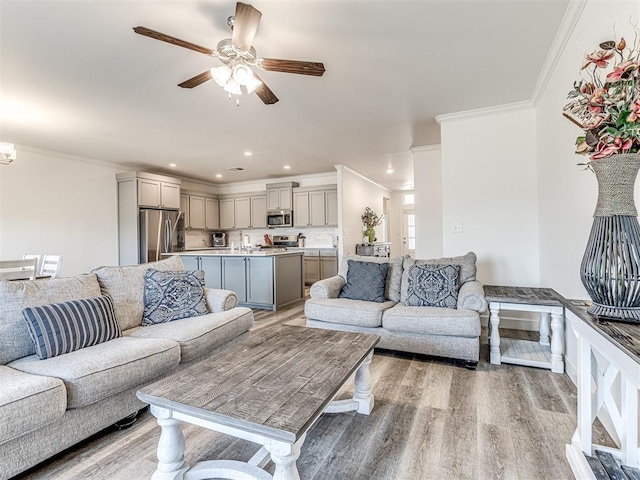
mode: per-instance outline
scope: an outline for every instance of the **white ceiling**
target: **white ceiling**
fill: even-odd
[[[242,98],[238,108],[212,80],[191,90],[178,88],[177,84],[220,63],[215,58],[135,34],[131,28],[140,25],[210,48],[231,35],[225,21],[235,10],[234,1],[102,1],[84,0],[62,1],[0,0],[0,140],[153,170],[169,172],[220,183],[334,171],[333,165],[343,164],[395,191],[413,184],[411,147],[439,143],[439,129],[434,116],[529,99],[567,4],[567,0],[486,0],[406,1],[257,0],[252,4],[264,14],[254,42],[258,56],[323,62],[327,71],[322,78],[273,72],[259,72],[262,78],[281,101],[266,107],[255,95]],[[229,172],[227,167],[245,167],[245,172]],[[385,173],[390,165],[395,173]]]

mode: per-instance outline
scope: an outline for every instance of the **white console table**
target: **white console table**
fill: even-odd
[[[489,329],[490,363],[495,364],[507,363],[549,369],[555,373],[564,373],[563,349],[564,343],[564,312],[563,297],[550,288],[515,287],[488,285],[484,287],[486,298],[489,304],[490,316]],[[500,337],[499,328],[500,318],[499,314],[501,310],[536,312],[540,314],[539,332],[540,336],[538,342]]]
[[[570,444],[566,444],[566,456],[576,478],[585,479],[595,478],[584,455],[592,456],[595,449],[611,453],[621,464],[635,468],[640,468],[640,456],[638,435],[640,375],[640,325],[635,325],[608,321],[600,322],[583,308],[566,301],[566,317],[569,327],[575,332],[577,339],[577,427]],[[605,409],[610,420],[602,423],[609,426],[609,433],[614,439],[619,439],[620,448],[611,448],[593,444],[592,427],[596,417],[603,414]]]

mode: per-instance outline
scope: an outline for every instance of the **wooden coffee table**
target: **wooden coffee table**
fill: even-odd
[[[137,397],[151,405],[151,410],[162,430],[157,451],[158,465],[152,480],[192,480],[209,478],[299,480],[296,462],[307,432],[323,412],[340,412],[353,410],[368,416],[374,405],[369,367],[378,336],[293,326],[284,326],[275,328],[266,328],[242,342],[138,391]],[[185,439],[180,426],[181,421],[186,422],[256,443],[263,446],[247,463],[229,460],[213,460],[201,462],[190,468],[184,460]],[[353,399],[337,401],[332,400],[355,372],[355,393]],[[276,466],[273,477],[261,468],[270,458]]]

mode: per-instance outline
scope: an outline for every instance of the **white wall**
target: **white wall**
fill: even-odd
[[[536,147],[538,151],[539,205],[540,280],[542,284],[550,286],[567,298],[588,298],[579,276],[579,267],[589,234],[597,196],[597,186],[594,174],[576,165],[588,159],[574,154],[574,140],[582,131],[561,115],[568,93],[574,82],[579,79],[579,72],[584,55],[598,48],[598,43],[612,38],[614,24],[618,35],[624,34],[630,44],[634,37],[629,26],[630,15],[636,22],[640,19],[640,2],[588,1],[537,105],[537,127]],[[636,183],[636,205],[640,186]]]
[[[443,256],[443,214],[442,183],[442,161],[440,145],[421,147],[415,147],[411,149],[414,160],[414,169],[415,201],[414,210],[416,217],[416,245],[415,258],[427,259],[432,258],[438,258]]]
[[[339,242],[339,251],[341,256],[344,252],[355,253],[355,244],[362,243],[363,231],[361,216],[367,206],[380,215],[383,210],[383,197],[391,198],[391,192],[350,169],[339,164],[336,168],[338,173],[338,192],[340,237]],[[378,238],[382,238],[382,231],[380,230]],[[382,226],[376,228],[382,229]]]
[[[464,254],[473,250],[478,256],[478,279],[485,284],[535,286],[539,285],[538,260],[538,231],[537,178],[535,139],[536,132],[535,111],[532,106],[517,105],[508,107],[437,117],[441,123],[443,223],[443,252],[445,256]],[[455,225],[462,226],[462,233],[452,233]],[[416,188],[416,196],[421,192]],[[416,179],[416,186],[421,182]]]
[[[117,263],[117,203],[115,174],[127,169],[110,164],[17,145],[17,158],[10,166],[0,166],[0,259],[20,258],[25,253],[63,254],[62,276],[70,276],[89,271],[97,266]]]

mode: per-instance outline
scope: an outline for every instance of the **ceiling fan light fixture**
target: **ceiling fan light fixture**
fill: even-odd
[[[253,72],[249,66],[243,63],[236,65],[233,69],[233,77],[239,85],[248,85],[249,82],[255,78]]]
[[[231,69],[228,66],[224,65],[219,67],[214,67],[210,69],[211,75],[215,82],[221,87],[225,87],[229,81],[232,75]]]
[[[232,95],[242,95],[242,91],[240,86],[237,82],[233,77],[231,77],[223,88],[224,90],[225,91]]]
[[[245,87],[247,91],[248,94],[253,93],[257,88],[261,86],[263,82],[254,77],[253,77],[248,81],[246,82]]]

